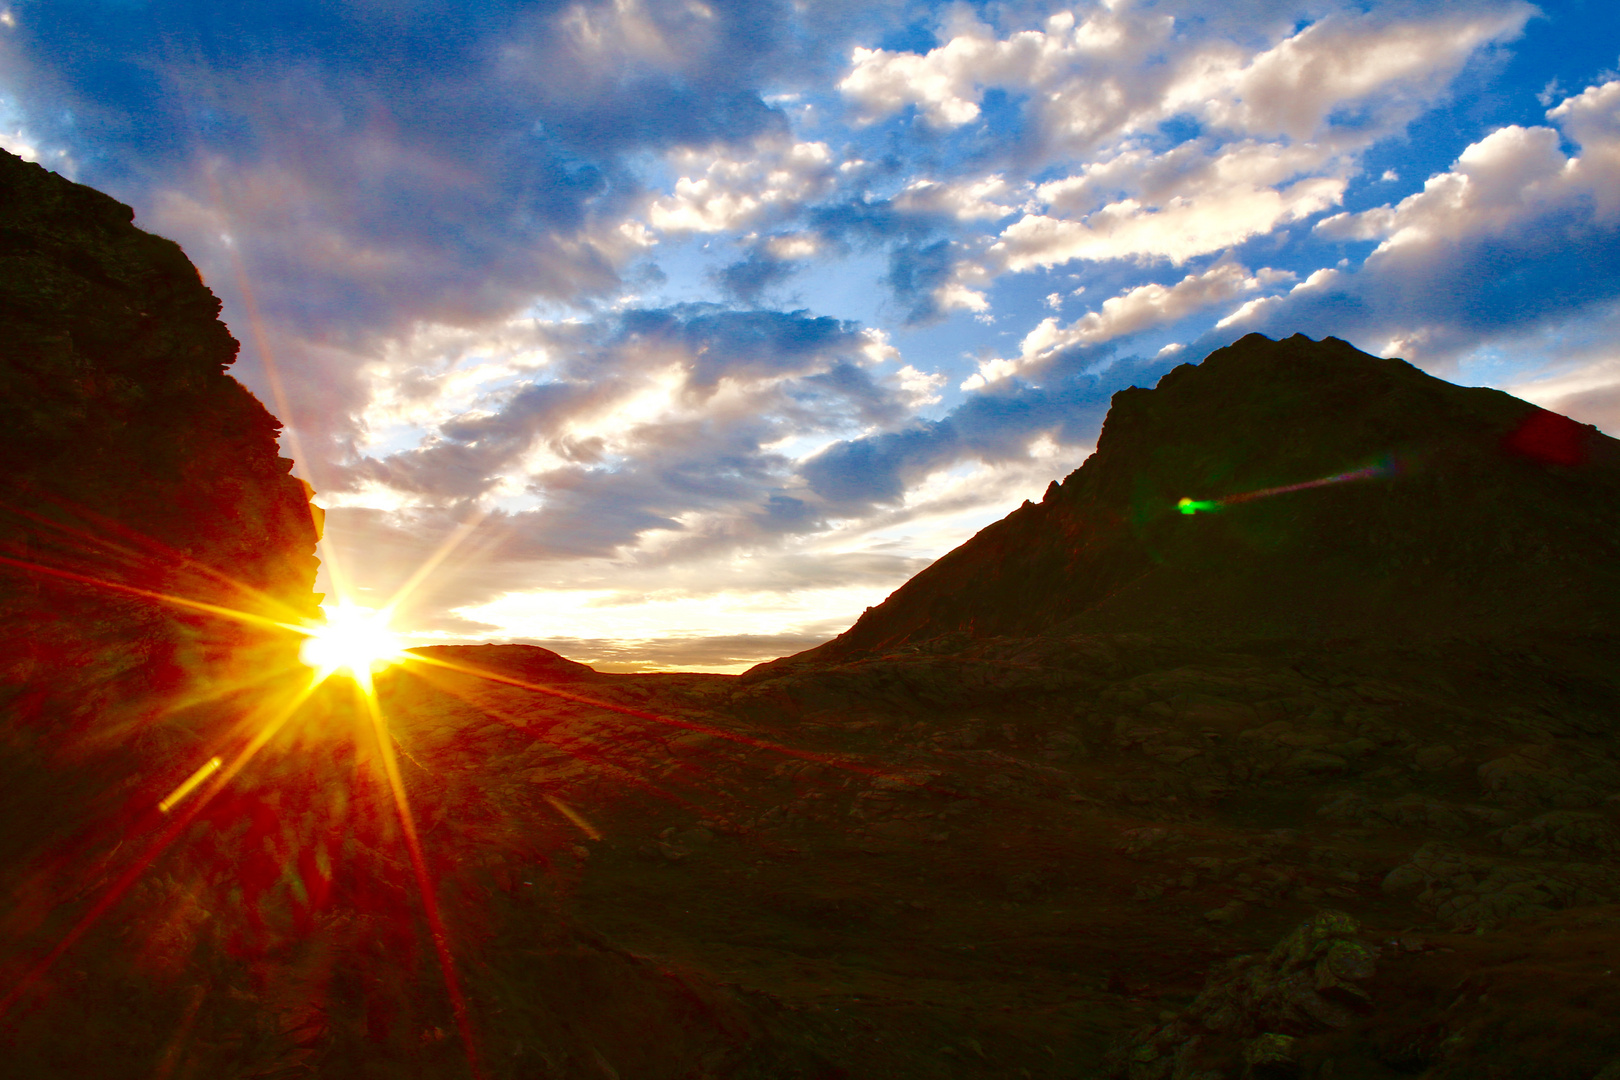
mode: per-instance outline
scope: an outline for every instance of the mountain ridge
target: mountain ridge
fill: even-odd
[[[1557,566],[1512,567],[1515,557],[1580,560],[1599,570],[1620,560],[1610,536],[1620,524],[1620,441],[1496,390],[1453,386],[1400,361],[1372,357],[1335,338],[1272,340],[1256,334],[1166,374],[1152,390],[1133,387],[1116,394],[1093,455],[1036,503],[1026,503],[926,568],[832,641],[772,665],[831,664],[958,632],[974,637],[1047,632],[1061,624],[1072,630],[1119,631],[1181,629],[1222,636],[1502,633],[1509,622],[1572,629],[1600,623],[1620,593],[1620,576],[1606,571],[1598,592],[1561,588]],[[1177,513],[1180,499],[1217,500],[1269,488],[1299,485],[1368,468],[1388,475],[1255,499],[1211,513]],[[1472,580],[1494,574],[1497,595],[1482,604]],[[1279,425],[1293,425],[1299,436],[1265,446]],[[1586,520],[1572,520],[1558,507],[1585,505]],[[1320,587],[1324,563],[1334,567],[1337,584]],[[1313,577],[1319,584],[1287,603]],[[1377,580],[1376,595],[1356,596]]]

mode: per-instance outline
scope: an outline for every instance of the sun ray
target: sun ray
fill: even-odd
[[[474,514],[456,528],[396,591],[383,610],[391,613],[399,608],[432,572],[473,534],[489,513],[487,509]]]
[[[0,563],[28,571],[95,587],[123,593],[190,610],[199,611],[263,628],[309,634],[310,628],[223,606],[126,584],[30,561],[0,555]]]
[[[12,505],[0,504],[1,509],[85,544],[120,556],[125,564],[140,569],[150,569],[156,566],[167,570],[176,566],[195,572],[252,600],[267,610],[281,610],[291,619],[300,617],[293,607],[268,592],[240,581],[230,575],[115,520],[57,497],[46,495],[48,499],[67,512],[89,520],[96,528],[124,535],[134,546],[124,544],[85,528]]]
[[[367,694],[371,693],[373,672],[398,661],[404,652],[399,638],[388,626],[388,611],[376,611],[344,602],[327,613],[327,622],[302,629],[305,639],[300,651],[300,659],[317,672],[318,682],[340,672],[347,672]]]
[[[250,331],[276,407],[276,415],[284,420],[282,428],[292,459],[307,471],[310,458],[303,453],[297,425],[259,309],[254,291],[239,246],[233,242],[226,244],[249,323]],[[213,161],[205,171],[215,205],[225,220],[227,234],[234,234],[233,217],[224,197]],[[341,594],[347,590],[338,562],[328,550],[326,554],[326,565],[335,590]],[[311,501],[309,512],[317,533],[321,532],[322,522],[316,517],[318,510]],[[310,477],[304,481],[314,490],[320,487]]]
[[[461,1040],[475,1080],[482,1080],[483,1074],[476,1048],[469,1010],[461,990],[450,948],[448,935],[438,904],[436,890],[431,879],[385,719],[369,683],[363,688],[356,679],[356,692],[371,720],[379,752],[407,848],[437,957]]]

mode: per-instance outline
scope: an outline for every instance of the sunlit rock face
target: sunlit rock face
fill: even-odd
[[[278,421],[226,372],[239,346],[217,317],[221,306],[176,244],[135,228],[129,206],[0,151],[0,463],[0,629],[7,641],[0,668],[8,724],[111,741],[126,739],[176,695],[198,694],[269,639],[245,623],[175,606],[131,590],[170,595],[290,622],[313,615],[316,527],[307,490],[277,450]]]
[[[1620,442],[1493,389],[1455,387],[1399,360],[1372,357],[1335,338],[1272,340],[1252,334],[1197,364],[1175,368],[1152,390],[1132,388],[1115,395],[1094,455],[1035,504],[1027,503],[918,575],[839,638],[800,658],[834,662],[963,633],[975,638],[1048,632],[1168,632],[1230,639],[1356,636],[1384,639],[1483,636],[1527,630],[1584,632],[1612,628],[1620,592]],[[1245,500],[1241,496],[1335,477],[1339,481]],[[1224,505],[1190,514],[1179,506],[1184,499]]]

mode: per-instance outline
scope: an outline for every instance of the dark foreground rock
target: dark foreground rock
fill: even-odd
[[[280,425],[227,371],[238,345],[217,317],[220,306],[176,244],[135,228],[129,206],[0,151],[0,462],[0,630],[8,644],[0,663],[0,699],[10,702],[12,726],[30,724],[58,739],[92,719],[104,732],[108,714],[149,712],[190,684],[242,673],[241,653],[268,640],[245,623],[151,601],[151,594],[168,594],[286,621],[313,617],[317,512],[275,444]]]

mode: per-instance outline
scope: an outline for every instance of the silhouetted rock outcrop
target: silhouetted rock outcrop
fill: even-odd
[[[36,718],[48,723],[175,686],[239,648],[248,634],[239,621],[223,621],[127,591],[168,594],[285,620],[314,615],[317,524],[307,490],[277,451],[278,421],[224,370],[234,361],[238,345],[217,317],[220,305],[176,244],[134,227],[130,207],[11,155],[0,152],[0,461],[0,557],[0,626],[8,639],[0,683],[27,686]]]
[[[964,632],[974,638],[1048,632],[1166,632],[1223,639],[1361,636],[1396,639],[1493,635],[1509,631],[1613,629],[1620,598],[1620,442],[1496,390],[1454,386],[1398,360],[1372,357],[1335,338],[1274,341],[1252,334],[1198,364],[1178,366],[1152,390],[1130,388],[1115,395],[1094,455],[1036,504],[1027,503],[924,570],[835,640],[794,658],[796,662],[838,662]],[[1216,500],[1366,470],[1385,475],[1243,501],[1214,512],[1178,513],[1180,499]]]
[[[0,887],[10,887],[36,853],[115,843],[128,816],[150,812],[157,799],[144,788],[173,786],[206,757],[248,704],[240,693],[273,673],[297,668],[297,637],[262,621],[211,613],[202,605],[279,622],[300,622],[317,614],[313,585],[319,512],[277,448],[278,421],[226,371],[238,345],[217,317],[220,305],[176,244],[135,228],[129,206],[8,154],[0,153],[0,516],[0,788]],[[58,878],[51,887],[64,897],[80,886]]]

